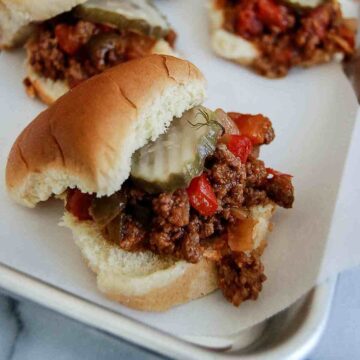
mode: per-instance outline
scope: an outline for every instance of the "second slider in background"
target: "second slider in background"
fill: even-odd
[[[26,70],[27,74],[24,83],[29,96],[38,96],[43,102],[50,104],[67,91],[85,80],[117,64],[154,53],[167,54],[174,54],[174,46],[176,34],[166,19],[152,3],[144,0],[92,0],[62,1],[45,1],[33,7],[29,2],[8,5],[0,8],[0,48],[12,48],[24,45],[27,49],[26,62]]]

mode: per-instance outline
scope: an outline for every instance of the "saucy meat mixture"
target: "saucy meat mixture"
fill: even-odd
[[[256,44],[262,55],[252,65],[257,72],[268,77],[284,77],[292,66],[309,66],[320,63],[330,61],[334,55],[338,53],[348,57],[353,54],[355,47],[355,30],[350,22],[343,19],[339,3],[330,0],[314,8],[302,8],[280,0],[217,0],[217,7],[224,11],[224,29],[238,35]]]
[[[28,43],[27,48],[29,56],[29,63],[35,71],[43,76],[52,80],[65,80],[72,87],[89,78],[113,66],[126,61],[149,55],[157,40],[156,38],[132,31],[122,30],[107,25],[94,23],[73,17],[69,14],[65,14],[40,24],[37,33],[33,40]],[[170,30],[165,39],[173,47],[176,37],[175,31]]]
[[[130,178],[124,183],[121,190],[109,197],[97,198],[93,195],[81,193],[78,189],[69,189],[67,193],[66,209],[80,220],[94,220],[101,229],[105,239],[128,251],[150,250],[155,253],[185,260],[196,264],[203,256],[217,263],[219,285],[225,297],[236,306],[249,299],[256,299],[266,278],[260,258],[264,245],[250,251],[239,251],[236,244],[238,237],[250,236],[250,243],[256,221],[249,216],[249,208],[257,205],[276,204],[285,208],[291,208],[294,200],[294,191],[290,176],[266,167],[263,161],[258,159],[259,146],[270,143],[275,137],[270,120],[262,115],[251,115],[235,113],[227,113],[240,129],[240,135],[225,134],[218,138],[215,152],[206,158],[204,170],[201,175],[193,179],[187,189],[179,189],[171,193],[150,194],[143,190]]]

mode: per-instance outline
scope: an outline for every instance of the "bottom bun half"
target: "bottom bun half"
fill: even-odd
[[[97,275],[97,285],[100,291],[109,298],[132,308],[147,311],[164,311],[174,306],[185,303],[209,294],[218,288],[216,266],[214,262],[204,259],[194,264],[157,255],[149,251],[137,252],[130,252],[123,250],[118,246],[110,243],[104,239],[96,224],[90,221],[81,222],[69,213],[65,213],[62,224],[72,230],[76,243],[79,247],[88,265]],[[273,204],[263,206],[256,206],[251,209],[251,217],[258,221],[253,230],[254,247],[263,246],[270,226],[270,220],[275,208]]]

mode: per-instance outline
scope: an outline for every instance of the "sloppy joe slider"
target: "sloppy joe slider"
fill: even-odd
[[[225,58],[250,67],[263,76],[272,78],[285,76],[291,68],[296,66],[307,67],[326,62],[348,58],[354,53],[356,20],[344,18],[339,1],[335,0],[211,0],[210,13],[212,40],[213,49],[220,56]]]
[[[257,298],[266,278],[261,256],[265,248],[271,218],[276,206],[291,208],[294,200],[294,191],[290,176],[270,168],[259,158],[259,149],[273,141],[275,134],[270,120],[262,115],[252,115],[209,109],[202,105],[205,94],[205,80],[200,71],[190,62],[169,56],[152,55],[118,65],[82,83],[59,99],[26,127],[14,143],[8,159],[6,177],[8,192],[20,204],[31,207],[56,195],[65,201],[63,224],[70,228],[86,262],[96,274],[98,288],[110,298],[137,309],[160,311],[205,295],[220,288],[228,301],[238,306],[244,301]]]
[[[17,46],[26,40],[27,58],[27,75],[24,81],[29,96],[38,96],[43,102],[50,104],[67,91],[85,80],[117,64],[154,53],[174,55],[173,48],[176,35],[165,18],[150,0],[64,0],[40,1],[26,0],[16,1],[2,0],[0,5],[0,47],[7,48]]]

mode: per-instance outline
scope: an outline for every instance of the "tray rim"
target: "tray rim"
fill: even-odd
[[[215,355],[219,359],[229,359],[233,358],[242,359],[266,359],[271,360],[280,359],[289,360],[302,359],[314,349],[324,331],[329,315],[337,279],[333,278],[315,287],[312,291],[311,305],[307,317],[303,323],[301,329],[294,334],[289,340],[272,349],[254,353],[240,354],[235,352],[219,353],[218,350],[203,347],[191,343],[151,327],[138,321],[59,288],[4,264],[0,263],[0,287],[13,294],[32,301],[63,315],[97,329],[123,339],[131,343],[158,353],[182,359],[213,359]]]

